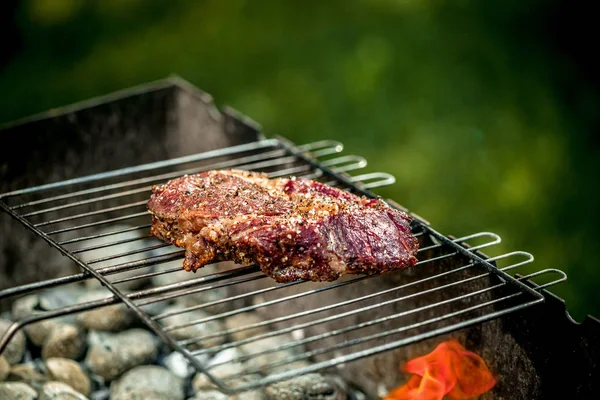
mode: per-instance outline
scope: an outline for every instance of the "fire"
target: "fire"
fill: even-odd
[[[406,363],[404,367],[405,372],[414,374],[405,385],[395,389],[388,394],[385,400],[443,400],[445,395],[449,400],[465,400],[472,399],[490,390],[497,383],[481,357],[474,353],[466,350],[458,341],[452,339],[438,345],[432,352],[424,356],[413,359]]]

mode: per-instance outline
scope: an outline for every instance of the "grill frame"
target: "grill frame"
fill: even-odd
[[[463,244],[462,241],[471,238],[464,238],[460,241],[443,235],[432,228],[428,222],[391,201],[387,201],[393,206],[408,212],[413,218],[413,228],[421,230],[439,242],[441,246],[452,248],[460,255],[485,268],[490,274],[523,293],[530,296],[531,300],[516,305],[508,309],[487,314],[480,318],[467,320],[462,323],[409,338],[410,340],[397,341],[384,346],[379,346],[328,362],[317,363],[307,368],[294,370],[274,375],[242,385],[233,387],[207,373],[208,378],[222,391],[228,393],[236,393],[286,379],[300,374],[314,371],[373,355],[428,338],[450,332],[521,310],[544,301],[544,296],[538,291],[567,278],[561,270],[549,269],[519,279],[496,267],[494,260]],[[4,201],[8,198],[85,182],[97,181],[107,178],[122,176],[132,172],[139,172],[173,164],[182,164],[195,156],[188,156],[99,174],[11,192],[0,195],[0,207],[13,217],[83,269],[83,276],[91,276],[104,284],[113,295],[115,300],[92,302],[95,307],[121,302],[131,309],[141,321],[174,350],[182,353],[199,372],[206,372],[205,367],[141,309],[139,304],[134,303],[135,298],[122,292],[102,274],[90,267],[48,234],[39,229],[42,225],[36,226]],[[369,189],[377,185],[360,183],[370,177],[382,179],[381,183],[389,182],[392,177],[384,174],[367,174],[354,177],[316,160],[317,156],[327,155],[322,152],[307,156],[306,147],[299,147],[281,137],[256,142],[275,144],[287,154],[310,166],[312,171],[320,171],[319,179],[325,177],[341,183],[355,192],[370,197],[378,197]],[[44,281],[6,290],[0,292],[0,299],[38,290],[49,283]],[[532,288],[521,281],[544,273],[556,273],[560,275],[560,279]],[[39,320],[39,317],[31,317],[14,324],[0,342],[0,350],[16,331],[26,325]],[[88,310],[92,308],[74,305],[45,315],[45,319]],[[243,267],[235,271],[241,274],[257,267]],[[224,150],[216,150],[211,153],[221,155],[231,147]],[[67,282],[58,277],[55,283],[62,284]],[[360,164],[364,164],[358,158],[352,160]],[[341,146],[331,143],[336,150]],[[206,157],[210,152],[201,154]],[[220,276],[215,276],[217,283]]]

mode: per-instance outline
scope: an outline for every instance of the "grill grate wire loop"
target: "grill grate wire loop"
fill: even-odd
[[[267,172],[270,177],[298,176],[316,180],[370,197],[377,196],[370,190],[395,183],[395,177],[383,172],[350,173],[367,167],[365,158],[354,155],[340,155],[344,146],[338,141],[325,140],[298,146],[282,137],[278,137],[193,155],[121,169],[15,191],[0,195],[0,207],[73,262],[81,272],[0,290],[0,300],[44,291],[53,288],[99,281],[108,291],[106,298],[43,311],[16,321],[0,339],[0,354],[14,333],[35,322],[123,303],[172,350],[180,352],[197,371],[204,372],[210,381],[223,393],[238,393],[306,373],[334,367],[505,315],[542,302],[545,298],[539,291],[565,280],[567,275],[556,269],[546,269],[516,277],[508,272],[533,262],[533,255],[518,250],[490,257],[480,252],[484,249],[493,249],[502,239],[489,231],[456,238],[448,237],[434,230],[428,222],[405,209],[413,218],[412,231],[421,242],[419,261],[414,271],[452,261],[457,266],[421,277],[409,271],[397,271],[392,274],[405,277],[406,282],[323,304],[303,311],[276,316],[266,315],[261,321],[183,339],[177,333],[248,313],[263,313],[296,301],[303,301],[339,293],[349,286],[357,288],[371,280],[382,280],[384,276],[346,276],[335,282],[318,284],[301,281],[278,285],[262,274],[257,266],[233,266],[221,271],[218,264],[207,266],[198,274],[181,273],[182,252],[149,236],[149,217],[145,205],[152,186],[182,175],[213,169],[232,168]],[[230,290],[238,291],[214,299],[150,315],[143,307]],[[260,341],[284,338],[283,342],[257,351],[243,351],[230,360],[204,363],[202,357],[230,349],[246,349]],[[251,366],[236,376],[260,375],[234,386],[228,377],[218,378],[210,372],[229,363],[246,363]],[[214,311],[198,319],[185,316],[225,306],[226,311]],[[151,286],[127,290],[123,286],[151,280]],[[212,345],[207,343],[224,336],[234,337],[233,341]],[[343,326],[323,331],[308,332],[334,322]],[[278,353],[284,354],[267,363],[251,364]],[[546,284],[532,284],[530,279],[544,277]],[[169,322],[182,316],[188,318],[183,322]],[[414,316],[430,315],[415,322]],[[432,294],[436,301],[425,300]]]

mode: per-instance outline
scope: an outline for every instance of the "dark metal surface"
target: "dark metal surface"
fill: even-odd
[[[329,140],[297,147],[283,138],[258,141],[164,161],[155,162],[10,192],[0,196],[1,208],[76,264],[82,272],[0,290],[0,300],[53,287],[95,279],[101,282],[113,294],[107,298],[43,312],[16,322],[0,341],[0,352],[14,332],[34,322],[123,302],[171,348],[182,353],[198,371],[204,371],[220,390],[230,393],[245,390],[313,371],[326,369],[507,315],[545,301],[539,290],[566,279],[561,271],[550,269],[516,279],[509,271],[533,260],[530,254],[520,251],[488,258],[477,251],[497,244],[501,239],[495,234],[482,233],[454,239],[442,235],[414,214],[413,231],[420,241],[419,263],[413,270],[421,271],[451,259],[458,266],[447,270],[434,270],[425,277],[413,276],[410,270],[378,276],[345,277],[334,283],[296,282],[279,286],[264,276],[257,267],[222,264],[182,277],[163,285],[152,285],[129,291],[121,290],[119,284],[180,273],[183,252],[148,236],[150,218],[144,207],[152,185],[183,174],[218,168],[235,168],[265,171],[273,177],[295,175],[319,180],[365,196],[374,197],[370,189],[393,182],[392,175],[380,173],[352,176],[347,173],[364,167],[366,162],[358,156],[334,156],[342,150],[341,144]],[[259,372],[261,376],[236,385],[210,375],[210,371],[219,365],[204,365],[199,357],[232,348],[247,349],[229,362],[249,362],[276,353],[283,355],[246,373]],[[183,340],[176,339],[178,331],[247,312],[260,313],[263,321]],[[144,311],[143,306],[202,293],[230,289],[234,293],[210,302],[188,306],[181,310],[152,316]],[[401,277],[403,283],[382,289],[373,284],[365,295],[357,293],[342,301],[331,293],[342,291],[348,294],[369,280],[386,279],[390,276]],[[169,319],[179,315],[217,307],[226,307],[208,316],[190,321],[170,323]],[[314,304],[305,311],[274,316],[274,308],[300,301]],[[281,344],[257,352],[247,351],[257,341],[285,338]],[[556,274],[556,279],[534,288],[522,283],[524,279]],[[340,323],[342,327],[304,336],[304,332],[332,323]],[[243,334],[243,338],[224,344],[212,344],[217,338]],[[121,252],[113,249],[124,243],[138,246]],[[90,258],[85,256],[99,249],[106,253]],[[138,232],[141,236],[124,238],[117,235]],[[404,309],[400,312],[384,311],[398,306]],[[297,362],[320,359],[307,365]]]

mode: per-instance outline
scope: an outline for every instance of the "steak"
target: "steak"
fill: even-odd
[[[147,205],[152,217],[151,233],[162,240],[186,249],[183,267],[189,271],[194,271],[210,262],[231,261],[244,265],[257,264],[264,273],[278,282],[292,282],[300,279],[314,281],[333,281],[345,274],[374,274],[414,266],[417,261],[418,242],[411,232],[409,215],[389,206],[381,200],[363,197],[311,180],[295,178],[269,179],[266,174],[236,170],[202,172],[194,175],[187,175],[153,187],[151,197]]]

